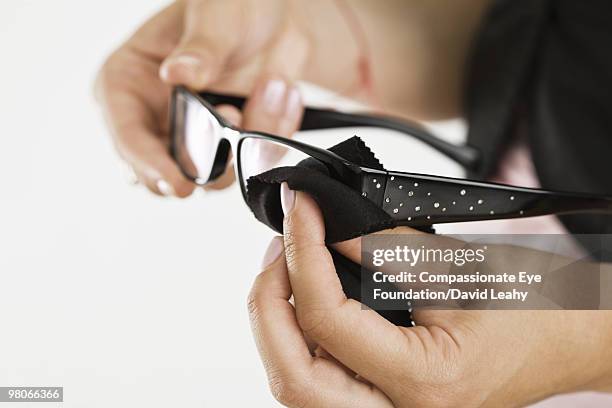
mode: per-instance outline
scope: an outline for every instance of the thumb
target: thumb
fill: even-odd
[[[285,215],[283,227],[285,256],[290,285],[293,293],[298,324],[305,334],[348,368],[377,385],[385,392],[385,384],[393,383],[394,374],[410,369],[412,362],[407,360],[414,358],[414,350],[401,329],[386,320],[374,311],[363,308],[360,303],[346,298],[335,269],[332,257],[325,245],[324,219],[315,201],[305,193],[292,191],[286,183],[281,183],[281,205]]]
[[[316,309],[321,311],[334,310],[345,303],[346,299],[331,256],[325,245],[325,230],[323,216],[316,203],[311,197],[304,193],[291,190],[285,181],[281,185],[281,204],[284,214],[283,230],[286,259],[288,270],[297,312],[299,317],[303,305],[311,306],[316,305]]]
[[[164,60],[160,68],[160,78],[166,83],[172,85],[183,85],[196,90],[202,90],[218,78],[227,60],[237,45],[238,35],[238,30],[228,29],[228,27],[236,27],[239,19],[239,11],[233,6],[233,2],[192,1],[186,4],[183,34],[179,43],[172,53]]]

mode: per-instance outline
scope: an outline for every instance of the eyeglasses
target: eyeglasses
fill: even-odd
[[[225,172],[233,151],[235,155],[234,165],[243,197],[248,204],[248,179],[277,167],[295,165],[308,158],[314,159],[326,167],[332,177],[361,193],[396,220],[398,225],[421,226],[443,223],[515,218],[575,212],[611,212],[612,198],[603,196],[543,190],[425,174],[383,170],[358,165],[332,152],[302,142],[264,133],[235,128],[216,112],[214,105],[228,104],[240,109],[244,106],[245,98],[211,93],[194,93],[183,87],[175,87],[171,102],[171,153],[184,175],[199,186],[215,181]],[[415,124],[389,117],[347,113],[321,109],[305,108],[300,130],[310,130],[349,127],[376,127],[392,130],[425,143],[467,169],[475,169],[479,162],[479,151],[468,145],[454,145],[434,136]]]

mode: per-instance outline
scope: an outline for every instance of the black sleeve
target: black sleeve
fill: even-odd
[[[482,24],[473,46],[465,86],[465,113],[469,126],[468,140],[485,154],[482,166],[471,175],[478,178],[486,177],[495,169],[499,155],[519,124],[525,130],[539,178],[543,188],[612,195],[612,20],[612,0],[498,0],[493,3]],[[612,233],[612,217],[599,215],[577,215],[561,217],[567,228],[574,233]]]

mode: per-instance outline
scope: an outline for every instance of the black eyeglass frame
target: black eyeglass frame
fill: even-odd
[[[243,197],[248,204],[246,186],[243,179],[240,156],[242,143],[248,138],[260,138],[288,146],[316,159],[327,167],[331,176],[358,191],[394,218],[398,225],[421,226],[443,223],[518,218],[576,212],[612,212],[612,197],[527,188],[494,183],[414,173],[380,170],[355,164],[330,151],[301,142],[261,132],[249,131],[234,127],[216,112],[214,105],[227,104],[240,109],[244,106],[245,98],[208,92],[194,93],[183,87],[177,87],[173,90],[170,109],[171,115],[171,153],[184,175],[198,185],[204,185],[218,177],[226,167],[229,156],[229,149],[232,144],[236,155],[235,165]],[[228,131],[225,150],[217,153],[213,167],[220,170],[207,180],[202,180],[190,174],[181,164],[177,153],[179,140],[176,134],[177,99],[179,95],[197,101],[212,114],[222,127]],[[349,113],[307,107],[305,111],[299,130],[312,130],[343,127],[376,127],[394,130],[424,142],[466,168],[473,169],[479,164],[479,151],[468,145],[455,145],[435,137],[418,125],[391,117]]]

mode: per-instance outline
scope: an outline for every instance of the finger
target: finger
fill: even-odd
[[[276,365],[273,371],[284,372],[306,373],[311,362],[311,357],[307,344],[295,319],[294,310],[288,300],[291,296],[291,289],[287,277],[284,259],[282,255],[283,245],[281,237],[275,237],[270,244],[263,264],[270,263],[266,268],[256,279],[251,290],[248,303],[252,329],[254,333],[256,344],[264,362]],[[284,334],[280,335],[279,330],[284,330]],[[271,367],[266,366],[267,370]]]
[[[376,243],[377,248],[394,248],[400,241],[406,244],[410,238],[414,238],[412,245],[417,246],[424,244],[428,247],[432,247],[439,244],[442,248],[445,245],[460,244],[460,241],[452,240],[446,237],[436,237],[415,229],[407,227],[397,227],[392,229],[377,232],[376,235],[388,235],[390,239],[386,240],[381,236]],[[378,266],[372,264],[364,265],[362,257],[362,243],[363,237],[358,237],[353,239],[332,244],[332,247],[352,261],[363,266],[368,269],[377,271],[389,275],[396,275],[402,272],[406,271],[406,266],[402,264],[393,262]],[[409,282],[394,283],[393,285],[400,290],[412,290],[417,291],[426,289],[441,291],[448,290],[449,285],[445,283],[434,284],[422,282],[418,280],[415,282],[407,283]],[[447,301],[419,301],[412,314],[414,321],[419,323],[424,321],[419,318],[421,315],[416,312],[425,308],[443,307],[448,308],[459,308],[459,303],[453,300]],[[440,275],[446,274],[450,271],[446,263],[426,263],[428,272]],[[400,239],[393,235],[405,235]]]
[[[214,108],[222,117],[232,125],[236,127],[240,127],[242,123],[242,115],[241,111],[237,108],[231,105],[219,105]]]
[[[141,98],[141,101],[149,106],[151,111],[163,113],[167,112],[168,106],[169,91],[167,85],[158,80],[158,74],[160,61],[167,57],[176,46],[180,37],[181,23],[184,13],[184,6],[182,2],[175,2],[159,12],[139,28],[129,39],[126,43],[109,56],[99,73],[94,84],[94,97],[103,104],[108,94],[117,88],[130,89]]]
[[[237,46],[240,40],[241,16],[241,2],[195,0],[187,3],[185,14],[183,35],[178,45],[169,57],[165,59],[160,69],[160,77],[168,84],[182,84],[197,90],[202,90],[218,78],[227,60]]]
[[[120,139],[118,142],[118,148],[122,157],[132,164],[143,183],[151,191],[156,194],[164,196],[187,197],[192,193],[195,186],[184,177],[173,160],[167,152],[166,146],[158,140],[156,136],[145,129],[135,130],[131,134],[128,140]]]
[[[376,384],[384,383],[395,369],[399,372],[403,372],[409,364],[410,348],[402,331],[373,311],[363,309],[361,304],[353,300],[348,300],[344,294],[330,254],[325,246],[324,237],[324,225],[321,213],[314,201],[306,194],[289,190],[287,183],[282,183],[281,196],[285,217],[284,221],[285,253],[290,282],[293,291],[298,319],[301,328],[318,344],[349,368]]]
[[[339,367],[344,370],[347,374],[354,378],[358,375],[343,364],[332,355],[320,346],[316,346],[313,351],[314,356],[327,360],[334,363]]]
[[[307,343],[297,322],[294,309],[289,302],[291,291],[284,257],[282,253],[283,246],[282,238],[278,237],[272,241],[263,264],[269,264],[257,278],[250,293],[248,302],[251,324],[257,347],[264,363],[272,392],[282,404],[289,406],[382,407],[392,406],[387,397],[379,391],[355,379],[332,361],[311,356]]]
[[[245,106],[242,127],[248,131],[257,131],[280,136],[290,137],[299,127],[303,111],[300,94],[296,88],[280,77],[264,77],[258,81],[252,94]],[[274,167],[288,151],[284,145],[270,143],[259,139],[251,139],[250,143],[243,146],[243,155],[247,155],[264,171]]]
[[[152,114],[137,96],[133,94],[128,90],[121,87],[114,88],[111,86],[105,90],[104,105],[106,115],[116,147],[119,153],[134,170],[144,184],[148,186],[150,190],[158,194],[186,197],[193,191],[194,185],[185,178],[176,164],[169,154],[168,149],[161,136],[155,132],[159,131]]]
[[[242,127],[247,130],[258,131],[286,137],[290,137],[299,127],[303,112],[303,107],[301,97],[298,89],[282,77],[263,77],[258,80],[252,93],[246,104],[244,111],[244,115]]]
[[[157,79],[158,60],[162,58],[177,44],[179,32],[178,26],[184,12],[182,2],[176,2],[163,10],[147,22],[130,38],[128,42],[109,57],[96,79],[96,96],[102,107],[116,146],[120,154],[132,168],[140,181],[152,191],[158,194],[188,196],[194,187],[182,174],[169,155],[166,145],[166,115],[169,93],[167,87]]]
[[[176,47],[180,39],[183,28],[182,22],[185,14],[185,3],[181,1],[177,1],[170,4],[143,24],[129,39],[126,45],[129,48],[135,48],[147,55],[152,57],[152,60],[159,61],[167,57]]]
[[[280,75],[290,81],[294,81],[303,77],[303,72],[309,57],[310,47],[308,37],[290,22],[283,27],[281,33],[276,37],[276,41],[271,45],[263,63],[262,72],[268,75]]]
[[[352,239],[331,244],[333,248],[352,261],[361,265],[361,249],[362,237],[357,237]],[[376,234],[423,234],[422,232],[409,227],[398,227],[377,232]]]

